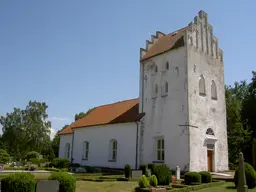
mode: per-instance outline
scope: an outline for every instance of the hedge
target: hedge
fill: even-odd
[[[195,183],[200,184],[201,182],[201,175],[199,173],[195,172],[189,172],[185,173],[184,177],[184,181],[186,185],[191,185]]]
[[[63,172],[54,172],[49,178],[49,180],[58,180],[60,184],[60,186],[59,191],[62,192],[75,192],[76,190],[76,179],[73,175]]]
[[[205,171],[199,172],[200,176],[201,174],[201,179],[202,183],[211,183],[212,181],[212,176],[209,172]]]
[[[7,176],[1,180],[1,192],[34,192],[35,190],[35,186],[36,182],[34,176],[34,175],[27,173],[14,173],[16,174],[11,174]]]

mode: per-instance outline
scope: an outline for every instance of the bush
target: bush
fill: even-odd
[[[70,162],[69,159],[65,158],[57,158],[53,159],[52,165],[53,164],[55,168],[68,168],[70,166]]]
[[[75,192],[76,190],[76,181],[75,177],[70,174],[62,172],[54,172],[49,178],[49,180],[58,180],[60,184],[59,189],[60,192]]]
[[[1,184],[1,191],[4,192],[34,192],[35,190],[35,186],[36,182],[34,177],[32,174],[24,173],[14,173],[16,174],[11,174],[2,179]]]
[[[156,187],[158,185],[158,181],[156,176],[154,175],[152,175],[149,180],[151,186]]]
[[[245,162],[244,164],[245,170],[245,175],[248,188],[251,189],[256,187],[256,174],[254,169],[250,164]],[[238,175],[239,167],[238,167],[235,172],[234,181],[234,182],[237,188],[238,182]]]
[[[95,173],[95,168],[94,167],[86,166],[82,166],[86,169],[87,173]]]
[[[7,153],[8,152],[2,149],[0,149],[0,163],[6,164],[5,163],[9,162],[10,158],[10,155]]]
[[[205,171],[200,172],[199,173],[201,176],[201,182],[204,183],[208,183],[212,182],[212,176],[209,172]]]
[[[33,158],[39,159],[40,154],[38,152],[34,151],[31,151],[26,154],[26,159],[29,160]]]
[[[200,184],[201,182],[201,175],[199,173],[195,172],[188,172],[186,173],[185,173],[184,177],[184,181],[186,185],[196,184]]]
[[[139,170],[141,170],[143,175],[147,174],[146,173],[147,166],[145,164],[141,164],[139,167]]]
[[[158,181],[159,185],[169,185],[172,179],[172,174],[167,165],[166,164],[163,164],[159,165],[154,165],[153,167],[153,171],[152,169],[151,174],[156,176]]]
[[[125,177],[126,178],[130,178],[131,172],[131,168],[129,164],[126,164],[124,169]]]
[[[150,168],[151,172],[153,170],[155,165],[153,163],[149,163],[147,166],[149,170]]]
[[[40,162],[39,158],[32,158],[28,160],[34,164],[39,164]]]
[[[149,186],[149,182],[146,176],[144,175],[142,175],[138,182],[140,188],[145,188]]]

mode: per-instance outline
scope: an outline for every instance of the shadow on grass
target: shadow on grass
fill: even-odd
[[[226,189],[236,189],[236,187],[234,186],[227,186]]]

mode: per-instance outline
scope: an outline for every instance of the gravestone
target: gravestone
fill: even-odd
[[[60,185],[59,181],[55,180],[39,180],[41,181],[37,182],[36,187],[36,192],[59,192],[59,185]]]
[[[2,164],[0,164],[0,172],[3,171],[4,171],[4,165]]]
[[[142,170],[133,170],[132,173],[132,178],[140,178],[142,175]]]
[[[180,180],[180,169],[178,165],[176,168],[176,179],[179,180]]]
[[[238,183],[237,192],[248,192],[248,187],[246,183],[245,171],[244,162],[243,154],[244,153],[240,152],[239,157],[239,166],[238,179]]]

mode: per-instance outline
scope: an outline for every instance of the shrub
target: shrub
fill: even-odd
[[[87,166],[83,166],[86,170],[88,173],[94,173],[95,172],[95,168],[93,167]]]
[[[201,182],[201,175],[199,173],[195,172],[188,172],[186,173],[185,173],[184,177],[184,181],[186,185],[196,184],[200,184]]]
[[[245,162],[244,164],[245,170],[245,175],[248,188],[251,189],[256,187],[256,174],[254,169],[250,164]],[[234,182],[237,188],[238,182],[238,175],[239,167],[238,167],[235,172],[234,181]]]
[[[57,158],[53,159],[52,165],[53,164],[55,168],[68,168],[70,166],[70,162],[69,159],[65,158]]]
[[[149,182],[147,177],[144,175],[142,175],[138,182],[140,188],[145,188],[149,186]]]
[[[141,164],[139,167],[139,170],[141,170],[143,175],[147,174],[146,173],[147,166],[145,164]]]
[[[40,154],[38,152],[34,151],[31,151],[26,154],[26,159],[29,160],[33,158],[39,159]]]
[[[28,160],[34,164],[39,164],[40,162],[41,161],[37,158],[32,158]]]
[[[150,163],[147,165],[148,169],[150,169],[152,171],[155,165],[152,163]]]
[[[151,170],[147,168],[146,171],[145,175],[148,177],[152,176],[151,175]]]
[[[32,174],[26,173],[14,173],[16,174],[11,174],[2,179],[1,184],[1,188],[2,192],[34,192],[35,190],[35,186],[36,182],[34,177]]]
[[[171,171],[170,171],[168,166],[165,164],[161,164],[159,165],[154,165],[151,174],[156,176],[158,181],[159,185],[169,185],[172,179],[172,175]]]
[[[9,162],[10,158],[10,155],[7,153],[8,152],[2,149],[0,149],[0,163],[6,164],[5,163]]]
[[[49,178],[49,180],[58,180],[60,184],[59,189],[60,192],[75,192],[76,190],[76,181],[75,177],[70,174],[62,172],[54,172]]]
[[[158,185],[158,181],[156,176],[154,175],[152,175],[149,180],[151,186],[156,187]]]
[[[200,172],[199,173],[201,176],[201,182],[204,183],[208,183],[212,182],[212,176],[209,172],[205,171]]]
[[[126,164],[124,169],[125,177],[125,178],[129,178],[131,174],[131,168],[129,164]]]
[[[48,159],[44,158],[43,158],[39,160],[40,163],[44,163],[48,162]]]

